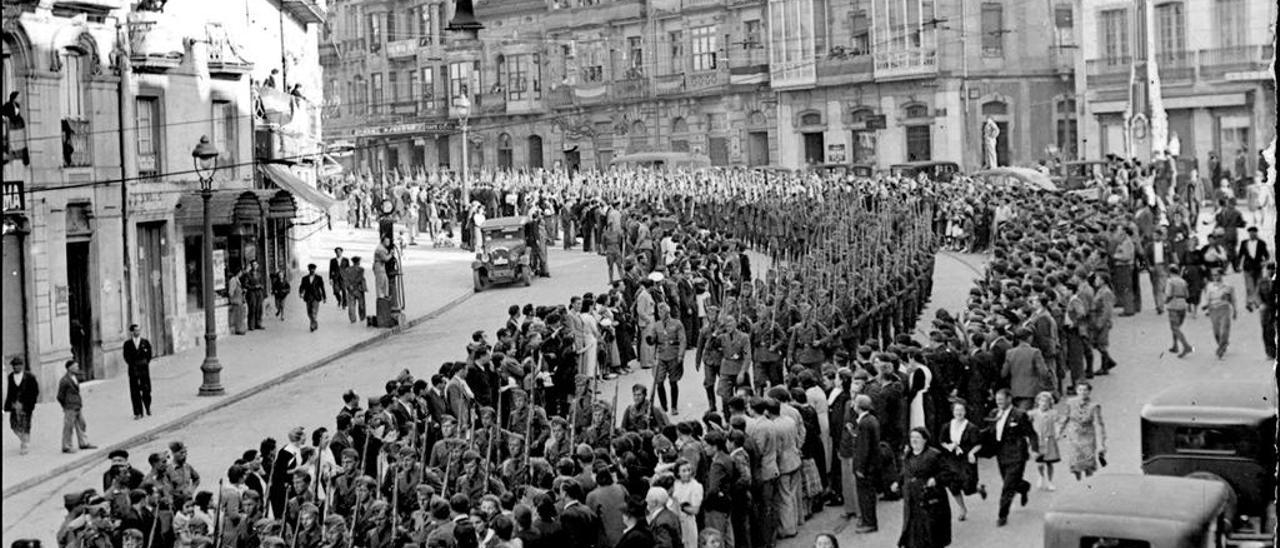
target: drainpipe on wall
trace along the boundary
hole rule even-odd
[[[116,62],[120,75],[118,87],[119,149],[122,170],[121,197],[122,240],[124,257],[123,286],[126,314],[126,326],[134,323],[135,312],[132,298],[133,290],[132,283],[136,257],[130,246],[130,234],[128,181],[138,174],[136,158],[128,153],[129,136],[133,134],[129,121],[133,119],[133,102],[129,100],[133,83],[131,65],[131,46],[127,24],[121,22],[118,17],[116,24],[117,29],[118,55]],[[154,340],[158,334],[150,334]]]

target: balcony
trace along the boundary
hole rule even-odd
[[[220,23],[209,23],[205,26],[207,42],[207,64],[210,75],[214,77],[224,77],[230,79],[238,79],[253,69],[253,64],[245,59],[237,46],[233,44],[225,28]]]
[[[61,123],[62,137],[63,167],[92,167],[90,129],[90,124],[87,120],[73,119],[63,119]]]
[[[572,108],[575,104],[573,91],[569,86],[562,85],[548,90],[545,96],[545,102],[549,108],[555,109]]]
[[[322,3],[314,0],[283,0],[282,4],[282,8],[284,12],[303,24],[319,24],[324,22],[326,18],[326,10]]]
[[[878,52],[874,53],[874,76],[876,80],[894,80],[933,76],[937,73],[937,52],[931,49],[913,48],[893,51]]]
[[[817,68],[818,78],[826,83],[862,81],[869,81],[873,75],[873,57],[868,53],[855,52],[841,49],[837,52],[833,49],[832,54],[818,61]]]
[[[1196,65],[1196,51],[1174,51],[1158,53],[1157,58],[1159,74],[1162,83],[1178,83],[1182,82],[1189,83],[1195,81]]]
[[[1200,50],[1198,58],[1200,77],[1205,80],[1216,81],[1224,80],[1230,81],[1269,80],[1272,76],[1268,66],[1273,53],[1273,45],[1254,45],[1246,46]]]
[[[414,39],[401,40],[388,42],[386,50],[387,57],[391,59],[397,59],[409,57],[413,57],[416,53],[418,46],[418,41]]]
[[[1102,87],[1123,86],[1128,84],[1131,72],[1132,58],[1126,56],[1101,59],[1092,59],[1086,61],[1087,86],[1092,87]]]
[[[542,92],[524,92],[522,99],[516,99],[508,97],[506,105],[506,114],[527,114],[540,113],[543,109]]]
[[[767,63],[761,63],[743,66],[730,67],[729,72],[729,85],[733,86],[744,85],[757,85],[768,84],[769,80],[769,68]]]
[[[594,81],[592,82],[580,82],[573,90],[574,96],[578,104],[587,105],[604,103],[608,101],[610,97],[610,84],[602,81]]]
[[[64,9],[69,10],[91,12],[107,12],[120,9],[127,7],[127,3],[123,0],[56,0],[52,3],[52,7],[57,10]],[[5,2],[6,6],[12,4],[17,4],[21,2]]]
[[[614,82],[612,88],[612,95],[615,100],[630,100],[643,99],[649,96],[650,88],[646,79],[629,79]]]
[[[696,92],[713,90],[727,85],[729,81],[729,75],[727,70],[719,69],[694,73],[688,74],[685,78],[685,90],[689,92]]]
[[[719,7],[725,5],[725,0],[682,0],[681,3],[682,11],[687,10],[705,8]]]
[[[481,115],[495,115],[505,113],[507,104],[505,91],[499,90],[495,90],[494,92],[482,94],[478,96],[478,110]]]
[[[127,23],[130,43],[130,60],[136,72],[164,72],[179,66],[185,54],[185,49],[181,37],[169,29],[174,28],[171,21],[166,20],[165,15],[155,12],[137,12],[136,19]]]
[[[659,76],[654,79],[654,93],[657,95],[672,95],[682,93],[685,89],[685,75],[682,73],[671,74]]]

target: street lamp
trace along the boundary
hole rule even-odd
[[[454,102],[455,110],[459,119],[462,141],[462,158],[460,210],[465,215],[470,202],[468,173],[469,167],[469,159],[468,120],[471,108],[471,102],[467,96],[468,92],[466,88],[462,88],[463,92]]]
[[[220,381],[221,366],[217,355],[216,342],[217,336],[213,281],[214,277],[213,266],[213,225],[210,213],[210,203],[213,193],[212,185],[219,151],[210,141],[207,135],[203,135],[192,153],[195,171],[200,183],[203,206],[203,259],[202,286],[205,315],[205,357],[201,366],[202,376],[202,384],[199,389],[199,396],[217,396],[225,393]]]

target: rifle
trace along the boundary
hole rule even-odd
[[[613,398],[612,407],[610,410],[611,415],[609,425],[609,439],[612,440],[615,430],[618,417],[616,411],[618,403],[619,393],[621,382],[615,382],[615,392]]]
[[[218,548],[220,545],[223,526],[222,520],[224,502],[223,498],[223,486],[224,480],[219,478],[218,501],[218,505],[215,514],[214,529],[214,548]]]
[[[398,487],[400,470],[397,470],[406,463],[401,462],[393,472],[392,485],[391,518],[391,531],[394,539],[397,529],[399,516],[398,499],[399,488]]]

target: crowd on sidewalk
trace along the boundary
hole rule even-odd
[[[977,474],[976,458],[996,458],[1002,478],[997,526],[1006,524],[1015,497],[1025,505],[1032,486],[1022,478],[1027,462],[1036,462],[1044,489],[1052,489],[1052,466],[1063,459],[1079,479],[1105,465],[1106,435],[1100,403],[1091,398],[1091,379],[1120,365],[1108,354],[1114,307],[1138,307],[1136,272],[1204,253],[1187,238],[1166,248],[1145,221],[1177,233],[1177,196],[1101,202],[961,176],[945,183],[891,178],[868,180],[799,175],[765,177],[747,172],[641,172],[508,174],[471,196],[483,214],[521,213],[537,220],[528,237],[543,245],[559,239],[606,256],[610,286],[562,304],[512,306],[492,344],[482,330],[474,334],[463,361],[446,362],[438,372],[416,376],[407,370],[366,401],[348,390],[332,428],[291,429],[282,448],[272,438],[238,456],[215,489],[189,466],[181,441],[147,457],[150,472],[133,469],[127,452],[115,451],[101,489],[70,494],[58,543],[68,546],[388,547],[393,546],[771,546],[828,505],[840,507],[860,534],[877,531],[880,500],[903,499],[904,525],[896,544],[910,548],[947,546],[955,517],[967,521],[965,496],[987,493]],[[991,246],[992,260],[960,313],[938,312],[926,341],[915,340],[914,327],[931,290],[934,251],[948,232],[945,212],[968,207],[1001,212],[975,233],[974,247]],[[678,385],[689,353],[705,389],[706,411],[681,422]],[[652,371],[652,380],[630,386],[631,405],[619,410],[619,388],[602,392],[600,381],[635,368]],[[748,248],[771,257],[764,277],[753,276]],[[1135,269],[1128,250],[1146,257]],[[1230,226],[1229,202],[1220,216]]]

